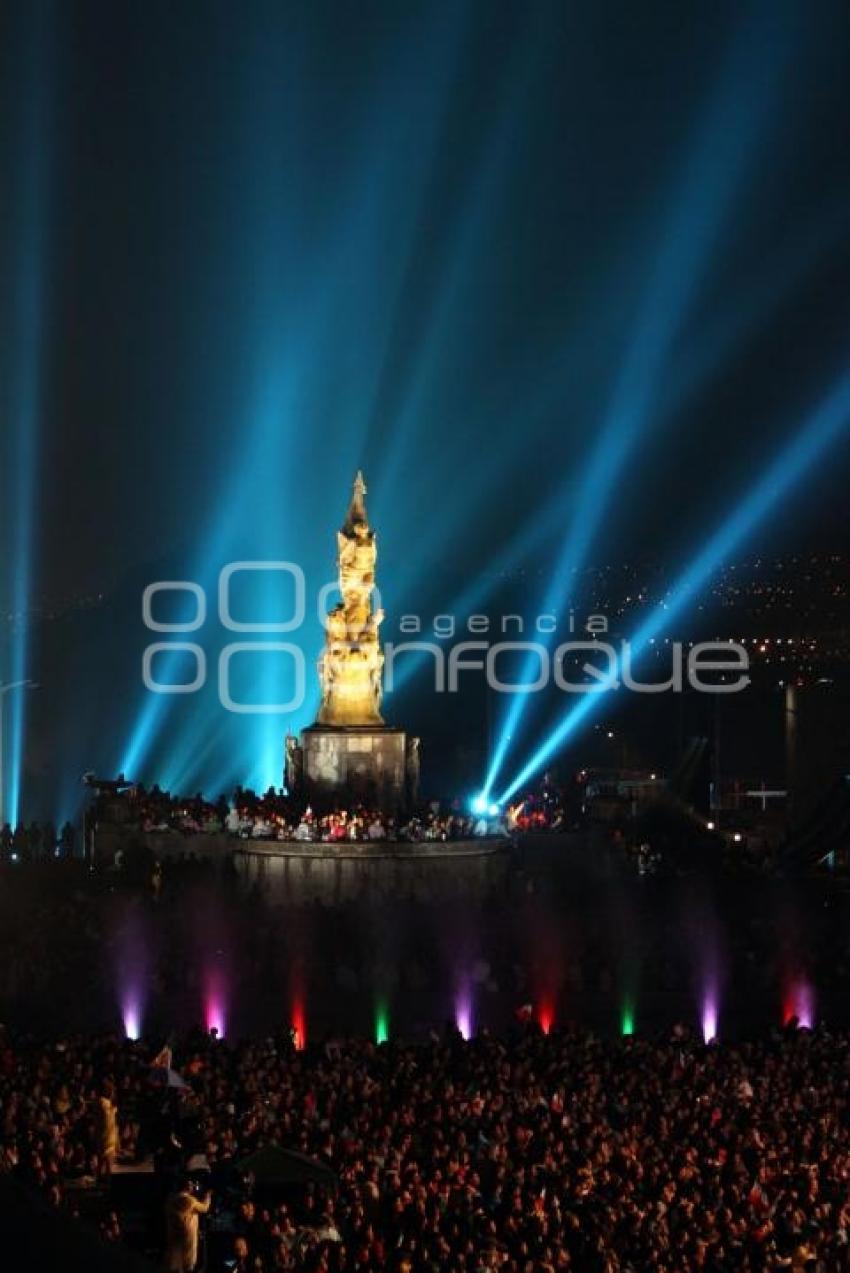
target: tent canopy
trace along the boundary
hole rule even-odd
[[[322,1162],[293,1150],[286,1149],[275,1143],[260,1148],[238,1162],[236,1167],[242,1172],[252,1174],[258,1184],[268,1186],[275,1185],[288,1186],[314,1182],[335,1190],[339,1185],[334,1172]]]

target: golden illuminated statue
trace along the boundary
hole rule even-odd
[[[384,657],[379,645],[378,628],[384,616],[382,609],[372,610],[371,595],[374,587],[377,550],[375,533],[369,528],[364,498],[367,490],[362,474],[358,471],[345,523],[337,535],[339,582],[342,601],[327,614],[325,647],[319,661],[319,674],[322,696],[318,724],[336,726],[371,726],[384,724],[380,711],[382,692],[381,679]]]

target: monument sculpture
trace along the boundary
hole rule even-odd
[[[377,547],[375,534],[369,527],[364,500],[366,488],[362,473],[358,472],[345,522],[337,535],[339,589],[343,600],[326,616],[326,646],[319,661],[319,675],[322,697],[317,723],[335,726],[368,726],[384,724],[380,711],[382,692],[381,678],[383,655],[380,649],[378,629],[384,617],[383,609],[372,610],[372,593],[374,588]]]
[[[405,731],[386,724],[381,713],[383,657],[378,632],[385,613],[380,607],[373,609],[378,539],[369,524],[365,501],[367,490],[361,471],[357,473],[344,523],[337,535],[337,566],[341,600],[327,615],[324,647],[318,662],[321,702],[315,724],[302,731],[300,745],[290,736],[286,741],[286,786],[301,792],[318,807],[361,801],[371,806],[395,811],[417,799],[419,775],[419,739],[406,736]]]

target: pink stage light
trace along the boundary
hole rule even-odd
[[[701,1023],[704,1042],[708,1044],[717,1038],[718,1008],[716,993],[713,989],[708,989],[705,994],[702,1006]]]
[[[140,1037],[141,1031],[141,1008],[138,997],[134,994],[128,993],[124,999],[122,1006],[122,1013],[125,1037],[136,1042]]]
[[[465,1041],[472,1037],[472,1006],[470,998],[467,992],[462,992],[457,998],[455,1006],[455,1020],[457,1029]]]
[[[207,999],[205,1006],[205,1020],[206,1028],[208,1032],[216,1031],[219,1037],[223,1038],[225,1034],[225,1018],[223,1005],[216,999],[211,997]]]
[[[214,974],[207,977],[204,998],[204,1015],[205,1025],[208,1033],[215,1029],[220,1039],[225,1036],[226,1024],[225,997],[220,977]]]

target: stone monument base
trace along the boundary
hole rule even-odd
[[[313,725],[304,729],[301,736],[301,788],[306,799],[319,810],[359,802],[391,813],[402,809],[416,795],[411,789],[408,754],[408,738],[404,730],[387,726],[337,726]]]

